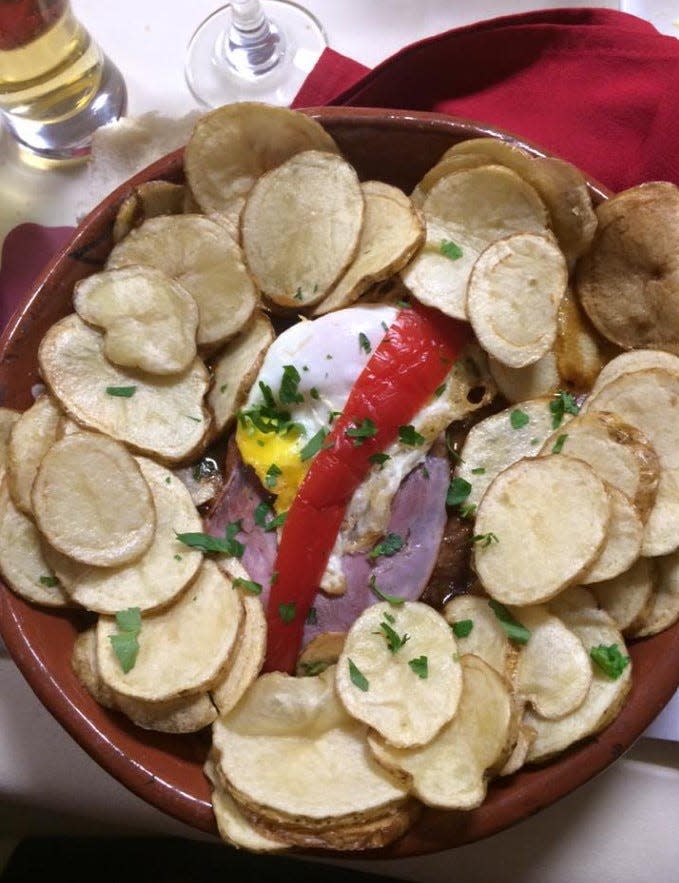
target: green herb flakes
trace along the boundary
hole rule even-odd
[[[233,586],[237,588],[241,588],[253,595],[260,595],[263,588],[261,584],[253,580],[238,577],[233,580]]]
[[[106,387],[106,393],[111,396],[125,398],[131,398],[137,392],[137,385],[133,386],[110,386]]]
[[[560,454],[568,437],[568,434],[560,434],[557,438],[552,448],[552,454]]]
[[[373,560],[379,557],[391,557],[403,547],[404,543],[403,539],[400,535],[393,533],[388,533],[381,542],[375,545],[368,555],[369,558]]]
[[[372,349],[371,344],[366,334],[361,331],[358,336],[359,345],[362,350],[367,354],[371,353]]]
[[[625,669],[630,663],[630,657],[622,654],[617,644],[608,646],[604,645],[599,645],[590,649],[590,656],[592,660],[610,679],[615,680],[619,678]]]
[[[472,489],[472,485],[464,479],[459,477],[455,477],[450,482],[446,498],[446,505],[450,507],[460,506],[468,497]]]
[[[473,629],[473,620],[469,619],[454,622],[451,627],[456,638],[467,638]]]
[[[176,533],[177,539],[186,545],[204,552],[211,552],[225,554],[232,557],[241,558],[245,550],[245,546],[234,538],[241,529],[240,521],[228,523],[223,538],[212,536],[208,534],[196,532],[182,533]]]
[[[530,637],[530,631],[513,617],[504,605],[492,599],[488,603],[495,614],[507,636],[512,640],[521,644],[526,644]]]
[[[369,682],[360,670],[350,658],[348,660],[349,673],[351,682],[360,690],[366,693],[369,689]]]
[[[442,240],[439,249],[441,254],[449,259],[454,261],[459,259],[464,255],[461,247],[451,240]]]
[[[483,534],[479,534],[472,537],[472,543],[477,544],[481,548],[488,548],[493,543],[499,543],[499,539],[496,534],[492,532],[490,532]]]
[[[549,408],[552,415],[552,428],[557,429],[561,424],[566,413],[576,415],[579,413],[580,409],[573,395],[563,391],[558,391],[554,399],[549,404]]]
[[[377,434],[377,428],[374,422],[369,418],[363,418],[360,422],[355,420],[353,426],[345,430],[345,435],[353,440],[354,446],[359,446],[363,444],[366,439],[373,437]]]
[[[268,489],[272,489],[276,487],[277,481],[281,474],[282,474],[282,470],[274,462],[268,469],[265,475],[265,484]]]
[[[55,587],[60,585],[60,581],[56,576],[52,575],[41,575],[39,579],[40,584],[46,587]]]
[[[328,430],[322,427],[318,431],[303,447],[300,452],[300,459],[303,463],[317,454],[321,449],[328,434]]]
[[[375,576],[373,573],[369,580],[369,587],[377,597],[393,606],[399,606],[405,603],[406,598],[390,595],[385,593],[377,586]],[[384,617],[388,617],[386,613]]]
[[[111,644],[114,652],[124,673],[127,674],[135,665],[139,649],[138,636],[141,630],[142,623],[140,607],[133,607],[116,613],[115,620],[118,633],[110,636]]]
[[[409,635],[406,633],[399,635],[388,621],[384,621],[379,624],[382,633],[386,640],[388,648],[391,653],[395,653],[405,645],[409,639]],[[379,632],[375,634],[380,634]]]
[[[408,664],[412,671],[421,679],[427,679],[428,675],[428,657],[423,655],[422,656],[409,660]]]
[[[287,624],[293,622],[296,616],[296,602],[290,602],[288,603],[280,603],[278,606],[278,611],[280,619]]]
[[[398,437],[400,442],[406,445],[413,446],[417,446],[421,445],[425,442],[425,438],[415,430],[414,426],[410,425],[403,426],[400,426],[398,430]]]
[[[525,412],[519,409],[513,409],[510,414],[510,423],[513,429],[517,430],[527,425],[530,421],[529,415]]]

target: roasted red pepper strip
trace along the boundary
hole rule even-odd
[[[267,652],[264,670],[293,672],[300,648],[306,618],[317,592],[346,510],[353,494],[372,468],[371,455],[382,452],[397,436],[400,427],[408,424],[445,378],[462,348],[471,338],[469,326],[416,303],[412,308],[401,310],[355,383],[342,414],[336,419],[323,447],[316,456],[288,512],[278,552],[267,612],[268,631]],[[346,432],[364,425],[366,437],[349,436]]]

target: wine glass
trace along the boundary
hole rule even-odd
[[[215,107],[229,102],[249,100],[288,106],[327,45],[327,40],[321,24],[304,8],[289,0],[232,0],[229,4],[215,11],[198,26],[189,43],[185,71],[188,86],[197,101],[206,107]]]

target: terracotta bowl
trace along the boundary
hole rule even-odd
[[[61,724],[100,765],[132,791],[161,810],[203,831],[216,833],[208,784],[201,771],[210,735],[174,736],[150,733],[135,727],[122,716],[98,706],[78,682],[70,667],[71,648],[79,625],[78,615],[35,608],[0,586],[0,630],[12,657],[39,698]],[[542,768],[528,769],[491,784],[486,802],[474,812],[456,813],[426,810],[418,824],[394,845],[370,854],[382,858],[431,853],[483,838],[520,821],[566,795],[614,762],[643,732],[679,687],[679,624],[659,635],[633,644],[634,686],[622,713],[602,734],[563,755],[558,761]],[[65,249],[52,261],[0,339],[0,404],[23,410],[32,403],[31,386],[39,381],[36,354],[40,338],[54,322],[72,310],[71,295],[74,282],[100,269],[112,245],[111,232],[116,210],[135,184],[154,178],[182,181],[182,151],[177,151],[159,160],[108,196],[82,223]],[[308,111],[328,129],[363,179],[378,178],[409,191],[428,168],[455,142],[487,134],[521,144],[519,138],[469,121],[419,112],[332,108]],[[606,197],[606,190],[592,181],[592,192],[596,202]],[[523,144],[538,154],[536,146]]]

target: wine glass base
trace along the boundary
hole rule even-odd
[[[211,108],[236,101],[255,101],[287,107],[292,102],[304,81],[327,46],[327,40],[322,27],[315,17],[301,7],[286,0],[262,0],[263,11],[281,35],[281,50],[279,60],[263,73],[244,73],[234,65],[229,64],[221,51],[226,33],[231,23],[231,6],[227,5],[212,14],[197,29],[189,42],[185,73],[187,84],[192,94],[201,105]]]

